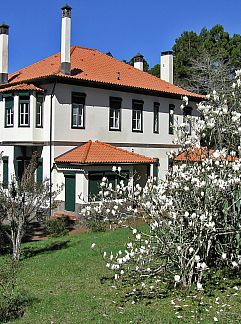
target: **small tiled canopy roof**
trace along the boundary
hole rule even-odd
[[[15,91],[29,91],[44,92],[44,90],[32,84],[26,84],[22,83],[24,84],[20,84],[13,86],[6,87],[2,89],[0,89],[0,93],[3,93]]]
[[[214,152],[214,150],[212,149],[208,149],[204,147],[196,148],[198,147],[192,147],[178,155],[174,160],[174,161],[181,162],[189,161],[192,162],[200,162],[205,159],[212,156]],[[227,161],[232,161],[237,160],[237,157],[234,157],[230,155],[227,155],[226,158]],[[215,159],[218,159],[216,158],[212,157]]]
[[[111,164],[120,163],[143,164],[148,164],[155,163],[155,160],[151,158],[119,148],[112,145],[108,144],[98,141],[91,141],[91,140],[86,143],[63,154],[55,159],[55,163],[67,163],[90,164]]]
[[[101,52],[95,49],[86,48],[77,46],[73,46],[71,49],[71,75],[65,75],[60,72],[60,53],[55,54],[16,72],[10,75],[9,78],[8,85],[13,85],[21,83],[33,83],[45,78],[57,77],[62,79],[69,80],[83,81],[93,83],[100,85],[118,86],[120,88],[138,89],[144,91],[149,91],[172,95],[179,97],[186,96],[198,101],[205,99],[203,96],[185,90],[179,87],[162,80],[146,72],[141,71],[127,64]],[[1,88],[6,86],[2,85]]]

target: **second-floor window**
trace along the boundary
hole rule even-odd
[[[121,104],[122,100],[121,98],[111,97],[110,96],[110,101],[109,120],[109,130],[113,130],[120,131],[121,129]]]
[[[13,127],[14,125],[14,98],[11,96],[5,98],[5,127]]]
[[[22,127],[29,127],[30,125],[30,97],[28,96],[19,96],[19,126]]]
[[[43,96],[41,95],[37,95],[36,102],[36,127],[38,128],[42,128],[43,126]]]
[[[72,128],[85,128],[85,99],[86,95],[82,93],[72,93]]]
[[[173,135],[174,133],[174,114],[175,106],[172,104],[170,104],[169,107],[169,134]]]
[[[153,132],[155,133],[159,133],[159,108],[160,104],[158,103],[154,103],[153,112]]]
[[[133,100],[132,111],[132,131],[135,132],[143,132],[143,101],[135,100]]]

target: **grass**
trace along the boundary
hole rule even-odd
[[[199,315],[191,312],[195,307],[189,309],[187,318],[178,319],[175,313],[180,308],[179,314],[181,315],[186,303],[199,304],[198,310],[204,307],[203,323],[213,323],[213,317],[218,316],[220,323],[233,323],[241,321],[239,313],[241,309],[241,295],[240,286],[238,286],[239,291],[230,286],[230,291],[225,295],[218,291],[214,297],[206,297],[203,301],[200,296],[188,299],[171,296],[161,300],[155,299],[151,301],[145,300],[135,304],[128,300],[124,305],[120,304],[121,296],[117,294],[117,290],[110,287],[113,283],[108,280],[102,282],[101,278],[113,275],[106,267],[100,253],[91,249],[91,245],[94,241],[103,251],[117,250],[123,247],[130,231],[124,229],[111,232],[97,233],[87,233],[39,242],[23,244],[25,257],[23,260],[18,284],[21,290],[26,290],[33,299],[32,305],[27,308],[23,317],[10,323],[39,324],[47,324],[110,323],[197,323]],[[232,310],[223,307],[224,311],[220,311],[226,302],[232,306]],[[179,307],[171,304],[172,299]],[[209,308],[208,313],[205,308]],[[220,315],[216,315],[218,310]],[[216,300],[217,295],[220,299]],[[204,305],[208,302],[208,306]]]

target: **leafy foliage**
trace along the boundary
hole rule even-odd
[[[241,63],[241,51],[240,40],[241,36],[236,34],[231,37],[224,29],[222,25],[215,25],[210,30],[203,28],[199,34],[192,31],[190,32],[186,31],[177,39],[173,47],[174,55],[174,83],[187,89],[201,93],[206,94],[213,90],[219,90],[223,88],[228,89],[228,88],[234,77],[234,71],[240,69]]]
[[[66,235],[68,232],[66,221],[62,216],[61,218],[53,219],[48,219],[46,222],[46,234],[51,237],[57,237]]]

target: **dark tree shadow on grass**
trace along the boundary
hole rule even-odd
[[[50,244],[40,247],[35,247],[37,246],[31,247],[24,247],[22,250],[22,259],[30,258],[40,254],[51,252],[63,249],[65,249],[70,246],[69,245],[70,240],[63,240],[65,241],[60,241],[54,242]]]

